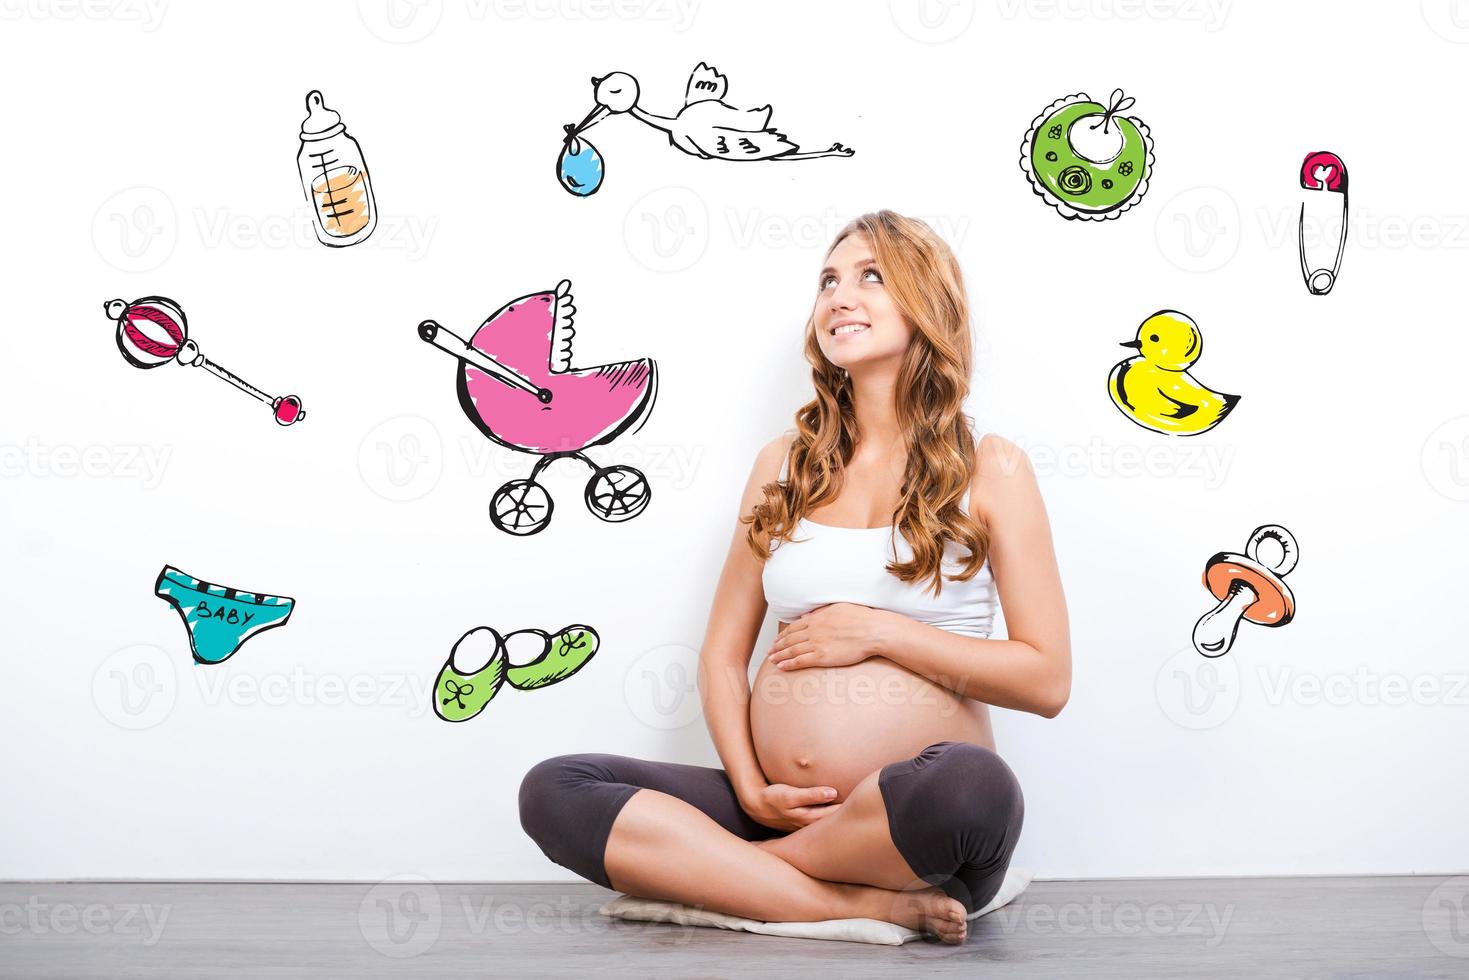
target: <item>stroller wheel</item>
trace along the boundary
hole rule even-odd
[[[530,535],[542,530],[550,521],[554,503],[544,488],[532,480],[513,480],[501,486],[495,493],[490,505],[489,512],[492,523],[502,531],[516,535]]]
[[[597,517],[610,522],[622,522],[637,516],[646,508],[650,498],[650,489],[644,474],[632,467],[620,465],[598,468],[586,487],[585,500],[588,507]]]

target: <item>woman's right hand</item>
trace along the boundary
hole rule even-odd
[[[784,831],[793,831],[835,813],[842,804],[832,802],[836,797],[836,790],[832,786],[798,787],[782,783],[765,785],[740,796],[741,806],[752,819],[765,826]]]

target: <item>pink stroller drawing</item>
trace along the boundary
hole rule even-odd
[[[518,536],[537,533],[548,525],[554,505],[547,491],[535,480],[550,463],[561,458],[576,458],[594,469],[584,494],[587,507],[602,520],[621,523],[640,514],[650,501],[650,489],[643,472],[626,465],[600,466],[581,450],[608,442],[646,422],[656,398],[657,376],[655,361],[647,358],[587,368],[571,368],[574,308],[569,280],[562,280],[554,290],[530,294],[513,300],[487,318],[468,341],[429,319],[417,327],[420,338],[461,361],[456,383],[460,402],[468,418],[491,440],[513,450],[540,455],[528,479],[509,481],[496,491],[489,507],[490,518],[498,529]]]

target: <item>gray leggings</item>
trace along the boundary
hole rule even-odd
[[[989,902],[1000,888],[1023,826],[1024,804],[1019,784],[1007,764],[993,751],[969,742],[945,741],[930,745],[915,757],[889,764],[880,769],[879,784],[894,845],[918,877],[962,902],[970,914]],[[521,826],[550,860],[610,889],[604,863],[606,845],[617,813],[639,789],[649,788],[687,801],[734,835],[751,842],[787,835],[757,822],[743,810],[726,772],[721,769],[651,761],[600,752],[557,756],[534,765],[525,776],[518,791]]]

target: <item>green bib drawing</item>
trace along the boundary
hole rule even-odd
[[[1124,98],[1121,90],[1115,90],[1106,106],[1081,93],[1058,100],[1034,119],[1021,148],[1021,163],[1035,192],[1067,219],[1100,220],[1113,219],[1136,203],[1146,192],[1153,165],[1153,143],[1147,126],[1137,118],[1120,114],[1136,100]]]

